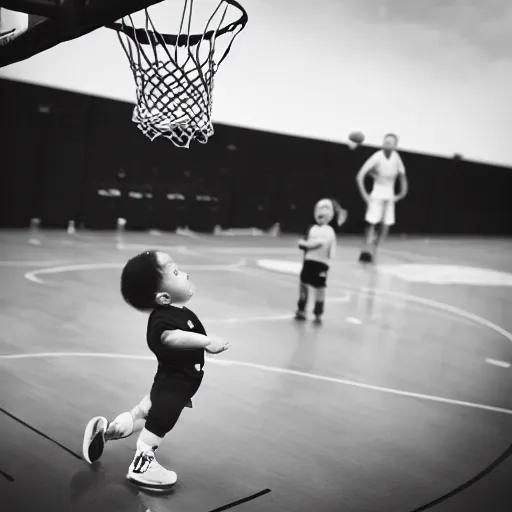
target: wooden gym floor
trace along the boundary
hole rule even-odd
[[[5,511],[208,512],[268,489],[266,494],[231,508],[237,512],[409,512],[465,483],[494,461],[512,443],[512,275],[511,240],[453,239],[390,239],[375,268],[362,268],[357,262],[359,239],[340,237],[337,258],[331,270],[324,326],[294,323],[292,317],[297,298],[297,269],[301,261],[295,238],[160,235],[95,233],[4,231],[0,233],[1,318],[0,357],[0,503]],[[139,491],[124,480],[136,441],[134,437],[109,444],[99,465],[90,466],[79,459],[84,425],[95,414],[111,418],[135,405],[150,388],[156,365],[145,343],[146,316],[128,309],[118,292],[120,270],[128,257],[149,247],[166,249],[196,282],[198,292],[190,304],[209,330],[233,341],[232,349],[206,362],[204,385],[158,452],[159,462],[178,473],[179,481],[173,494],[158,497]],[[438,512],[512,511],[512,461],[507,459],[485,478],[432,509]]]

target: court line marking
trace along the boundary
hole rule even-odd
[[[189,250],[186,246],[180,245],[174,245],[170,244],[166,245],[147,243],[149,244],[127,243],[117,241],[114,247],[119,250],[128,250],[132,249],[143,250],[168,250],[185,254],[190,254]]]
[[[445,303],[408,294],[364,287],[358,287],[345,281],[335,280],[334,283],[350,289],[354,292],[360,294],[378,294],[407,300],[445,312],[449,310],[453,315],[465,318],[475,323],[488,328],[500,334],[512,342],[512,334],[494,323],[473,313],[467,311],[450,305]],[[85,264],[66,265],[35,270],[25,273],[24,278],[38,284],[47,284],[37,275],[59,273],[71,271],[107,269],[115,269],[124,267],[124,263],[89,263]],[[246,261],[241,259],[238,263],[223,265],[188,265],[184,267],[196,270],[211,270],[218,271],[223,270],[240,272],[255,277],[263,277],[282,284],[290,285],[293,283],[275,278],[270,272],[266,272],[260,266],[257,270],[263,270],[263,272],[251,272],[252,269],[242,268]],[[296,275],[276,270],[272,271],[284,276]]]
[[[296,283],[293,282],[285,277],[284,280],[279,278],[278,275],[291,277],[293,275],[269,269],[263,269],[269,272],[258,273],[253,270],[255,269],[245,268],[238,268],[233,271],[260,279],[262,278],[272,282],[281,284],[285,286],[295,287]],[[370,289],[366,292],[354,285],[347,283],[347,286],[351,288],[351,292],[361,296],[373,294],[376,290]],[[391,302],[390,298],[374,296],[374,299],[377,300]],[[435,308],[438,314],[446,314],[445,309]],[[462,322],[464,320],[456,317],[457,320]],[[469,325],[473,325],[473,322],[468,321]],[[262,268],[257,270],[263,270]],[[293,277],[297,277],[294,274]],[[327,296],[327,302],[329,299]]]
[[[391,256],[395,255],[397,257],[401,257],[399,256],[410,258],[422,260],[439,261],[448,262],[452,261],[452,260],[435,256],[430,256],[412,252],[395,249],[381,249],[380,253]]]
[[[464,317],[501,334],[512,342],[512,334],[499,326],[477,315],[441,302],[402,293],[356,286],[346,282],[338,280],[334,282],[350,288],[357,293],[374,293],[396,297],[414,302],[444,311],[448,309],[454,315]],[[313,378],[352,385],[369,389],[375,389],[405,396],[428,399],[441,402],[493,410],[507,411],[506,414],[512,414],[512,411],[468,402],[464,402],[428,395],[417,394],[411,392],[363,384],[352,381],[327,377],[271,367],[266,367],[262,365],[256,365],[262,368],[267,368],[271,371],[290,373]],[[60,267],[54,267],[26,273],[25,278],[45,284],[35,276],[35,274],[48,273],[55,273],[73,270],[91,270],[101,268],[118,268],[124,264],[85,264],[81,265],[71,265]],[[235,270],[256,277],[260,277],[259,275],[240,268],[246,261],[242,261],[237,264],[227,265],[199,265],[192,268],[202,267],[213,270],[224,269]],[[283,284],[293,284],[274,278],[273,281]],[[251,363],[230,362],[232,364],[251,365]],[[0,359],[6,359],[1,355]]]
[[[376,288],[360,287],[344,281],[338,280],[332,280],[334,284],[348,288],[354,292],[360,294],[378,294],[412,302],[445,312],[449,311],[455,316],[462,317],[474,323],[487,328],[501,335],[507,339],[512,343],[512,333],[491,321],[484,318],[474,313],[469,312],[463,309],[450,305],[446,303],[401,292],[395,292]],[[292,283],[277,279],[273,276],[271,272],[275,272],[284,275],[292,275],[296,278],[295,274],[288,274],[283,272],[275,271],[269,271],[266,277],[272,281],[287,285]],[[260,278],[262,273],[266,270],[259,267],[262,272],[256,273],[252,272],[248,269],[237,268],[235,271]]]
[[[290,320],[294,318],[294,314],[290,313],[284,313],[282,314],[277,314],[264,316],[248,317],[242,317],[220,318],[204,319],[203,323],[207,324],[212,324],[219,323],[223,324],[259,322],[262,321],[267,321]],[[329,302],[337,302],[346,303],[350,302],[352,295],[350,292],[346,292],[345,296],[339,297],[327,298],[326,301]]]
[[[52,267],[30,271],[24,274],[25,279],[38,284],[46,284],[46,282],[36,276],[46,274],[53,274],[67,272],[87,270],[102,270],[123,268],[126,263],[87,263],[85,264],[79,264],[59,266]],[[227,270],[225,271],[233,270],[245,264],[245,260],[240,260],[239,262],[225,265],[201,265],[195,264],[183,265],[183,268],[197,270],[212,270],[216,271]]]
[[[252,247],[214,247],[204,246],[203,249],[207,251],[220,254],[259,255],[293,255],[297,254],[297,248],[288,246],[276,247],[260,247],[256,246]],[[446,259],[434,256],[428,256],[418,253],[394,249],[381,249],[382,253],[391,256],[399,256],[424,260],[443,261],[450,261]],[[350,247],[357,250],[357,246],[352,246]],[[335,261],[345,261],[336,259]],[[352,261],[348,259],[346,261]]]
[[[245,498],[243,498],[225,505],[214,509],[208,512],[222,512],[231,508],[233,508],[241,504],[251,501],[255,499],[271,492],[271,490],[267,488],[259,492]]]
[[[13,267],[34,266],[52,266],[61,265],[67,263],[67,260],[57,260],[55,261],[0,261],[0,267]]]
[[[273,321],[289,319],[293,318],[293,314],[282,314],[278,315],[274,315],[251,317],[244,318],[238,317],[226,318],[214,319],[216,318],[209,319],[205,319],[204,322],[209,324],[222,323],[231,324],[238,323],[266,321]]]
[[[98,240],[97,239],[97,237],[93,235],[83,233],[79,233],[75,232],[76,233],[65,233],[71,238],[75,238],[79,240],[92,241]]]
[[[374,293],[406,300],[445,312],[447,311],[451,313],[455,316],[463,317],[479,325],[494,331],[507,339],[512,343],[512,333],[491,321],[484,318],[476,314],[440,301],[425,298],[400,292],[396,292],[378,289],[373,289],[365,287],[361,287],[357,289],[364,293]],[[344,281],[335,281],[336,284],[353,289],[356,287]]]
[[[288,247],[260,247],[256,246],[252,247],[228,247],[206,246],[200,247],[206,251],[207,251],[223,255],[236,254],[241,255],[282,254],[298,254],[298,248]]]
[[[7,480],[10,482],[15,482],[15,481],[14,477],[13,477],[7,473],[2,470],[0,470],[0,475],[1,475]]]
[[[486,358],[485,361],[486,363],[504,368],[510,368],[511,366],[511,364],[507,362],[490,358]]]
[[[195,239],[199,239],[203,238],[200,235],[195,232],[191,230],[184,230],[179,228],[175,231],[174,235],[179,236]]]
[[[425,394],[412,392],[354,381],[294,370],[247,362],[222,359],[215,359],[207,357],[206,362],[226,366],[238,366],[275,373],[291,375],[308,379],[344,385],[389,394],[428,401],[477,409],[509,415],[512,415],[512,410],[488,405]],[[94,358],[138,360],[144,360],[156,362],[156,357],[149,355],[121,354],[92,352],[88,353],[70,352],[41,352],[39,353],[16,354],[0,355],[0,361],[7,361],[31,359],[58,358]]]
[[[19,424],[35,433],[54,444],[68,453],[79,460],[82,460],[82,457],[55,439],[54,439],[25,421],[11,413],[4,408],[0,407],[0,412],[11,419]]]

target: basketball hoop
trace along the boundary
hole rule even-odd
[[[136,86],[136,105],[133,112],[132,120],[151,141],[163,136],[179,147],[188,148],[192,140],[205,144],[214,132],[211,120],[214,79],[218,68],[229,52],[235,38],[245,26],[248,20],[247,14],[243,7],[234,0],[221,0],[205,27],[202,34],[190,35],[193,0],[184,0],[184,7],[177,35],[163,34],[157,31],[147,8],[142,12],[144,20],[136,22],[131,14],[117,22],[106,26],[116,31],[130,64]],[[216,43],[220,35],[228,39],[224,52],[216,53]],[[226,22],[227,11],[233,8],[241,14],[237,21]],[[220,19],[215,27],[213,21],[216,16]]]

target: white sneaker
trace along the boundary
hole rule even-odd
[[[131,464],[126,478],[131,482],[141,487],[156,490],[165,490],[171,488],[177,481],[177,474],[164,468],[157,462],[153,451],[149,450],[145,451],[137,451],[137,452]]]
[[[83,457],[88,463],[92,464],[100,458],[103,452],[106,440],[105,435],[108,425],[108,420],[104,417],[93,417],[88,423],[85,429],[82,450]]]
[[[85,430],[84,435],[82,450],[83,457],[88,463],[92,464],[99,460],[102,455],[106,443],[113,440],[124,439],[132,434],[134,426],[134,421],[131,413],[127,412],[119,415],[113,422],[109,423],[105,417],[94,417],[88,423]]]

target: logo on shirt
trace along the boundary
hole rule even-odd
[[[188,320],[187,324],[190,329],[193,329],[194,327],[194,325],[192,321],[190,320]]]

